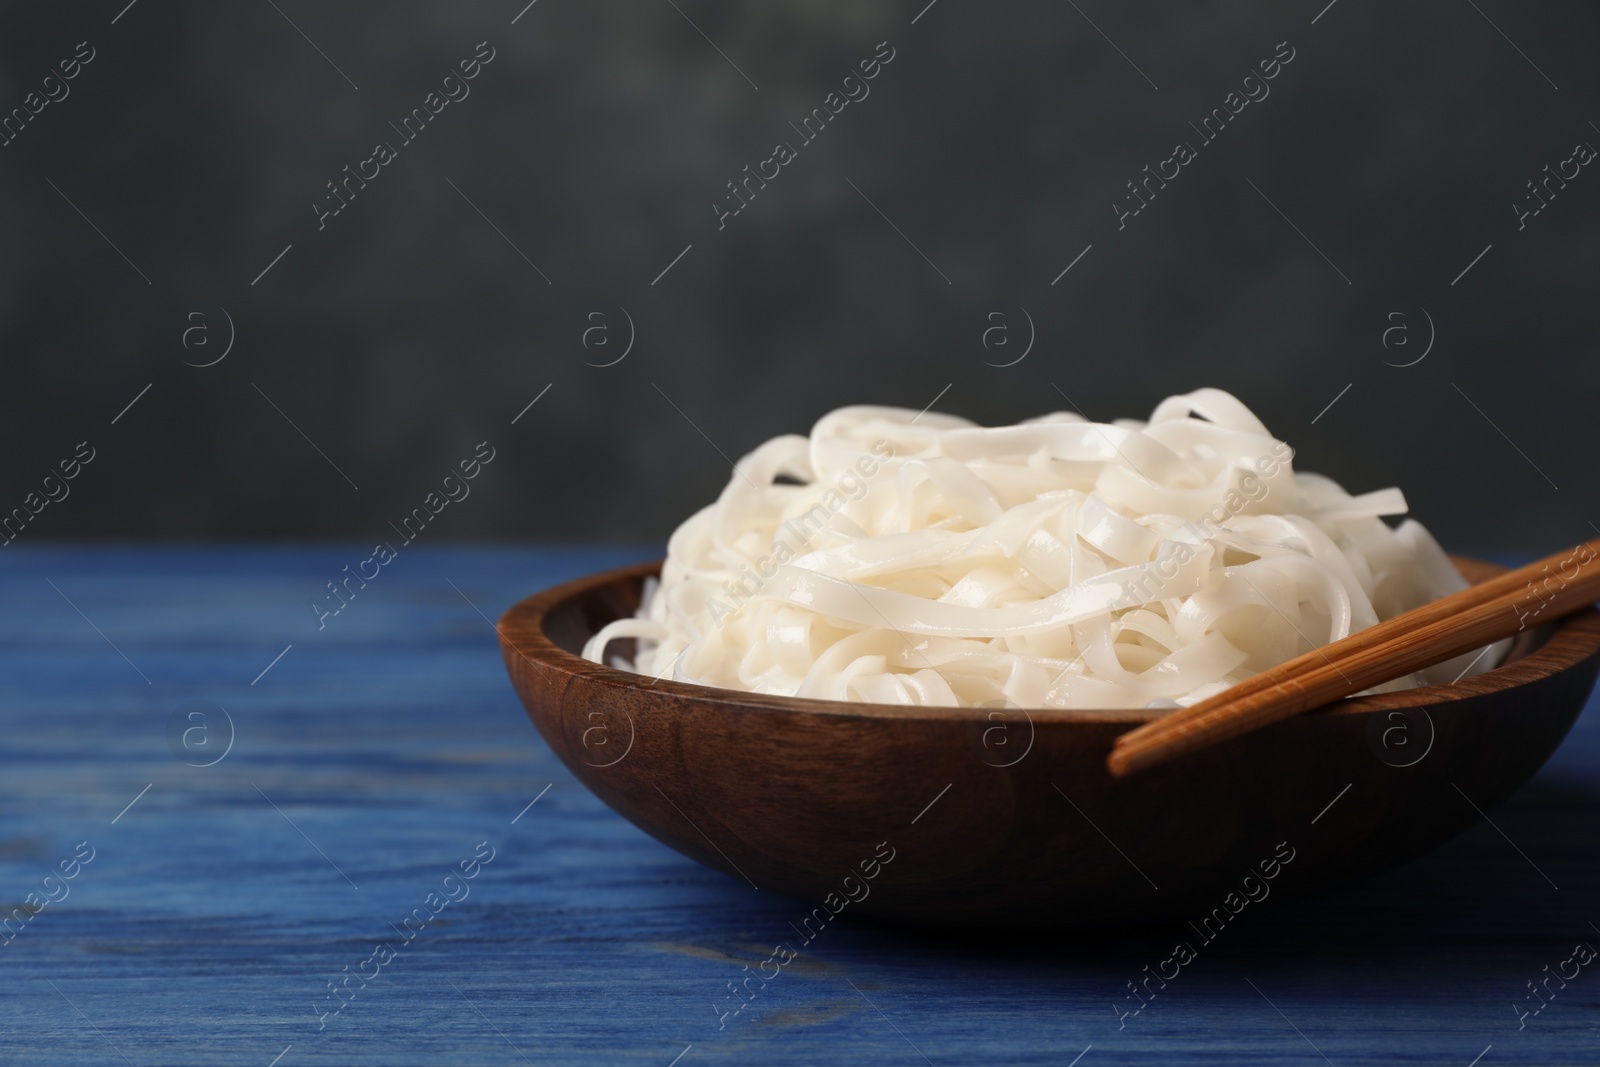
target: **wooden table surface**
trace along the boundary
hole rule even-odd
[[[307,602],[370,554],[356,545],[312,548],[24,548],[0,554],[0,903],[4,1004],[0,1064],[524,1064],[1107,1064],[1555,1064],[1600,1063],[1600,963],[1572,971],[1575,944],[1600,945],[1600,719],[1591,708],[1538,779],[1441,851],[1358,888],[1309,901],[1249,909],[1134,1016],[1128,987],[1167,956],[1180,931],[1157,931],[1085,945],[1032,938],[946,937],[841,917],[734,1016],[728,987],[786,940],[805,905],[697,866],[622,821],[575,783],[538,738],[508,686],[490,621],[521,595],[569,576],[651,555],[647,550],[407,548],[320,630]]]

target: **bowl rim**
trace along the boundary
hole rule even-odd
[[[506,609],[496,626],[504,656],[518,655],[539,671],[554,670],[569,683],[576,680],[605,689],[634,692],[646,691],[703,704],[734,706],[749,710],[875,719],[990,722],[995,711],[1022,712],[1033,723],[1117,724],[1129,727],[1158,719],[1167,709],[1121,709],[995,708],[876,704],[763,694],[650,677],[590,661],[557,645],[544,630],[545,617],[560,604],[607,586],[659,575],[664,559],[613,568],[572,579],[528,596]],[[1453,683],[1434,684],[1401,691],[1342,699],[1307,715],[1355,715],[1413,707],[1438,707],[1501,692],[1566,671],[1600,651],[1600,610],[1590,607],[1529,631],[1519,640],[1531,637],[1533,648],[1495,668]],[[1509,568],[1473,558],[1451,555],[1453,563],[1467,564],[1488,578]]]

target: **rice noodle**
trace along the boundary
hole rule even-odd
[[[1329,478],[1291,470],[1292,453],[1241,402],[1222,390],[1203,389],[1163,400],[1147,422],[1092,423],[1075,414],[1061,413],[990,429],[950,415],[871,406],[844,407],[819,419],[810,436],[780,435],[742,458],[718,500],[691,517],[673,534],[660,582],[649,584],[638,617],[611,622],[588,642],[583,655],[601,663],[612,640],[635,638],[636,659],[610,662],[643,674],[744,691],[851,701],[918,705],[1105,708],[1190,705],[1270,666],[1466,586],[1424,526],[1408,518],[1395,529],[1382,520],[1407,511],[1398,488],[1352,496]],[[1471,653],[1382,689],[1453,680],[1471,665]]]

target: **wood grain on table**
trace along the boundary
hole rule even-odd
[[[311,548],[8,548],[0,564],[0,846],[0,975],[5,993],[0,1064],[645,1064],[1118,1064],[1593,1063],[1600,1059],[1600,973],[1568,963],[1578,942],[1600,943],[1600,717],[1588,712],[1542,774],[1512,801],[1439,852],[1350,891],[1289,905],[1251,904],[1209,944],[1181,927],[1098,943],[942,936],[839,916],[807,944],[793,929],[810,907],[697,866],[622,821],[575,783],[539,740],[506,682],[490,620],[530,590],[655,552],[612,549],[409,548],[320,629],[308,602],[367,555],[355,545]],[[752,995],[731,993],[783,942],[799,953]],[[1141,984],[1182,939],[1197,949],[1175,978]],[[1339,833],[1340,806],[1362,802],[1352,791],[1320,816],[1311,832]]]

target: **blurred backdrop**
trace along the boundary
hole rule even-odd
[[[1524,7],[1500,0],[1172,4],[650,0],[498,0],[492,3],[96,0],[0,8],[0,504],[22,544],[67,539],[381,539],[484,442],[491,459],[424,538],[655,542],[726,483],[730,459],[843,403],[929,405],[991,424],[1073,407],[1096,419],[1145,415],[1162,396],[1210,384],[1234,391],[1299,451],[1298,463],[1361,491],[1396,483],[1448,547],[1546,552],[1600,524],[1595,464],[1597,269],[1600,9],[1571,1]]]

